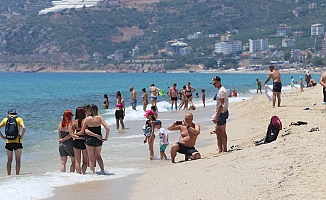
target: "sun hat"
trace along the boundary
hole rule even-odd
[[[145,114],[143,115],[146,117],[149,115],[154,115],[154,112],[150,110],[147,110]]]
[[[13,114],[13,115],[17,114],[16,110],[14,109],[9,109],[8,112],[8,114]]]

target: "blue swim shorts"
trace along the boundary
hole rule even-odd
[[[160,144],[160,152],[161,152],[165,153],[166,147],[167,149],[168,144]]]
[[[132,100],[132,107],[136,107],[137,105],[137,100]]]

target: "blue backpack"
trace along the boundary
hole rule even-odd
[[[16,118],[17,118],[16,116],[14,117],[8,117],[5,128],[5,131],[6,139],[11,140],[15,140],[17,137],[19,132],[18,130],[18,126]]]

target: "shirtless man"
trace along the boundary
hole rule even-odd
[[[262,88],[261,81],[259,79],[256,79],[257,83],[257,95],[259,90],[262,95],[261,86]]]
[[[280,72],[274,69],[274,66],[270,65],[272,66],[269,67],[271,72],[268,77],[264,84],[265,86],[267,82],[268,83],[271,78],[273,79],[273,108],[275,107],[276,99],[277,96],[278,102],[278,107],[280,107],[281,99],[281,91],[282,87],[281,78]]]
[[[132,92],[131,97],[130,105],[131,104],[132,105],[132,109],[135,110],[136,110],[137,102],[136,96],[136,92],[133,87],[134,86],[130,86],[130,91]]]
[[[167,129],[171,131],[176,130],[180,130],[180,135],[181,135],[178,142],[172,145],[170,154],[172,163],[176,162],[175,161],[175,158],[178,152],[185,155],[186,162],[189,158],[193,160],[200,159],[201,157],[200,153],[194,147],[198,136],[200,133],[200,125],[198,124],[193,123],[193,114],[191,113],[187,113],[184,120],[183,120],[181,124],[176,121],[171,125]]]
[[[172,88],[170,89],[169,94],[171,102],[171,110],[173,110],[173,105],[175,105],[175,109],[177,110],[177,105],[178,93],[178,89],[176,88],[177,84],[175,83],[174,83]]]
[[[326,72],[324,72],[321,77],[320,79],[320,83],[323,87],[323,98],[324,96],[323,101],[323,105],[325,105],[326,103]]]

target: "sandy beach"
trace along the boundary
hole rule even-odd
[[[326,141],[325,128],[325,105],[322,105],[322,88],[319,84],[313,88],[305,88],[304,93],[297,89],[283,91],[281,107],[272,108],[272,103],[268,101],[264,94],[258,96],[248,100],[231,104],[229,109],[230,115],[227,125],[228,143],[229,152],[218,155],[216,149],[216,136],[208,134],[214,127],[212,123],[201,123],[202,130],[196,146],[202,156],[201,160],[182,162],[185,156],[178,154],[175,165],[167,161],[155,161],[155,167],[148,169],[142,174],[116,180],[97,181],[90,184],[78,184],[56,188],[55,195],[52,199],[72,198],[85,199],[129,199],[133,200],[140,199],[326,199],[326,178],[325,153],[326,149],[324,145]],[[275,142],[258,146],[252,143],[264,137],[270,118],[274,115],[279,116],[283,124],[283,128]],[[193,111],[195,120],[213,115],[215,107],[211,106]],[[308,125],[290,126],[291,122],[306,121]],[[176,119],[184,116],[185,110],[175,114]],[[319,131],[310,132],[311,129],[319,127]],[[173,138],[177,138],[177,132]],[[230,146],[236,146],[232,150]],[[113,190],[117,192],[109,194]],[[200,143],[206,141],[204,145]]]

